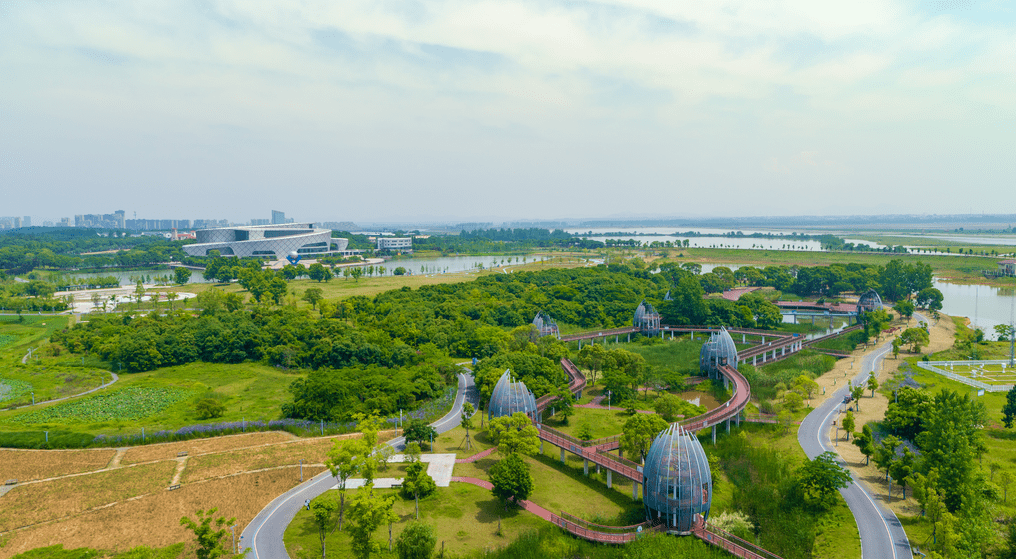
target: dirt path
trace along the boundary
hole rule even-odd
[[[184,456],[177,459],[178,464],[173,477],[170,483],[170,486],[179,485],[182,476],[186,468],[187,463],[189,459],[189,456]]]
[[[116,450],[116,454],[112,457],[110,461],[107,465],[105,469],[109,470],[112,469],[118,468],[123,457],[129,447],[121,447]]]
[[[834,449],[843,459],[850,470],[872,489],[872,493],[886,506],[890,508],[898,515],[914,516],[920,513],[920,507],[907,487],[907,499],[902,499],[903,494],[898,484],[893,484],[893,494],[891,502],[888,497],[889,485],[885,477],[885,472],[877,469],[873,462],[866,465],[866,459],[857,446],[848,441],[844,431],[839,431],[839,440],[836,440],[837,430],[830,426],[829,439],[837,441]],[[884,420],[890,397],[877,391],[873,397],[868,390],[859,402],[860,410],[854,412],[856,428],[858,432],[866,423]],[[951,317],[942,314],[940,319],[932,321],[930,325],[930,343],[923,353],[927,354],[945,350],[953,346],[956,327]],[[899,358],[886,357],[883,362],[883,370],[878,372],[877,377],[880,385],[892,378],[905,358],[914,355],[909,353],[901,353]],[[917,325],[917,320],[912,320],[909,327]]]

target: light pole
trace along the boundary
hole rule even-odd
[[[304,459],[300,459],[300,478],[301,484],[304,480],[303,469]]]
[[[609,389],[607,392],[608,398],[608,411],[610,410],[611,406],[611,399],[612,393]]]
[[[236,525],[235,524],[229,527],[232,533],[232,542],[233,552],[235,553],[237,552],[236,543],[235,529]]]
[[[34,407],[35,403],[35,395],[33,390],[32,395],[32,404]]]

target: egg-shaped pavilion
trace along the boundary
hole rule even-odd
[[[499,379],[492,392],[488,406],[488,419],[504,416],[509,416],[519,412],[525,413],[535,421],[540,421],[535,397],[522,381],[512,381],[510,370],[506,370]]]
[[[861,296],[858,301],[856,311],[859,318],[865,313],[873,311],[882,308],[883,304],[879,294],[874,289],[870,289]]]
[[[732,338],[725,328],[721,327],[719,331],[711,333],[710,340],[704,343],[700,351],[700,369],[703,374],[711,378],[717,378],[720,366],[727,365],[736,369],[738,361],[736,346]]]
[[[707,457],[698,439],[691,433],[685,431],[676,423],[657,435],[650,448],[643,468],[644,478],[643,498],[648,520],[665,524],[668,532],[678,534],[690,533],[695,522],[696,515],[701,515],[704,520],[708,519],[711,504],[712,490],[711,474]]]

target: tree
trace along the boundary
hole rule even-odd
[[[404,447],[403,454],[407,462],[412,463],[420,461],[421,457],[421,449],[419,444],[415,442],[410,442]]]
[[[850,440],[850,435],[855,427],[855,418],[852,411],[848,410],[845,415],[841,422],[841,426],[845,433],[847,440]]]
[[[669,423],[657,415],[636,413],[625,422],[620,439],[620,449],[632,457],[637,457],[644,461],[652,442],[659,433],[668,428]]]
[[[838,489],[847,487],[852,481],[850,473],[836,463],[837,457],[833,452],[825,452],[812,460],[808,460],[797,470],[797,480],[804,502],[818,509],[826,509],[836,502],[836,493]]]
[[[336,438],[325,462],[332,476],[336,479],[340,498],[338,531],[342,530],[344,507],[344,501],[347,480],[358,472],[359,468],[357,461],[357,457],[369,452],[366,446],[362,440],[352,439],[340,440]]]
[[[803,406],[803,398],[800,393],[792,391],[787,391],[784,395],[784,405],[787,410],[794,413],[801,409]]]
[[[878,390],[879,384],[873,371],[869,376],[867,382],[867,387],[871,392],[871,396],[873,399],[875,390]]]
[[[678,396],[668,393],[661,396],[654,402],[654,410],[668,423],[673,422],[682,411],[684,403]]]
[[[304,293],[302,299],[312,305],[312,308],[316,309],[318,304],[323,298],[323,290],[320,288],[307,288]]]
[[[909,448],[904,447],[901,455],[892,461],[889,467],[889,474],[901,488],[903,495],[903,499],[906,499],[906,488],[911,475],[913,473],[916,456]]]
[[[580,349],[577,361],[579,365],[585,367],[589,372],[588,378],[590,382],[590,385],[594,385],[607,359],[607,351],[602,344],[589,344]]]
[[[404,275],[408,272],[407,271],[405,267],[399,266],[400,267],[396,267],[393,271],[393,275],[400,276]]]
[[[539,449],[539,434],[537,428],[533,426],[528,416],[521,412],[517,412],[511,416],[504,416],[495,418],[488,423],[488,431],[494,443],[498,448],[498,452],[508,455],[532,455],[537,453]]]
[[[898,438],[892,435],[885,436],[877,447],[876,445],[874,456],[877,467],[881,470],[885,470],[887,479],[889,475],[889,469],[896,456],[896,450],[899,446],[901,442]]]
[[[349,515],[350,519],[351,544],[352,550],[355,556],[362,559],[368,559],[371,553],[377,551],[378,545],[372,539],[373,533],[383,524],[397,521],[398,517],[393,510],[395,496],[375,494],[372,483],[366,485],[355,493],[351,499]]]
[[[182,285],[187,283],[192,275],[191,270],[186,268],[180,267],[174,268],[174,277],[175,283]]]
[[[409,420],[404,428],[403,434],[407,442],[418,442],[422,447],[424,443],[432,443],[433,438],[437,435],[435,428],[431,426],[421,419],[414,418]]]
[[[427,464],[423,462],[413,462],[407,468],[402,487],[404,494],[413,496],[415,500],[416,510],[416,519],[419,520],[419,497],[426,496],[436,490],[436,484],[432,477],[427,473]]]
[[[493,465],[489,471],[490,480],[492,484],[492,493],[506,508],[510,500],[516,504],[521,500],[526,500],[533,490],[533,481],[528,465],[518,454],[509,454]]]
[[[356,283],[362,276],[364,272],[362,267],[353,267],[350,273]],[[329,278],[330,280],[330,275]]]
[[[818,384],[812,378],[807,375],[799,375],[794,382],[794,388],[804,394],[810,401],[811,395],[819,389]]]
[[[195,407],[198,418],[203,420],[212,419],[220,417],[225,413],[226,409],[225,405],[213,398],[205,398],[198,401]]]
[[[915,302],[920,306],[932,310],[941,310],[944,297],[939,289],[932,287],[928,287],[918,292],[915,298]]]
[[[901,300],[894,305],[893,309],[902,317],[906,318],[908,322],[912,316],[915,310],[915,306],[913,302],[909,300]]]
[[[175,291],[170,291],[166,293],[167,302],[168,300],[171,311],[173,307],[173,303],[179,296]],[[105,311],[105,302],[103,302],[103,307]]]
[[[936,395],[924,420],[925,430],[917,436],[916,442],[922,451],[924,468],[937,468],[943,479],[948,480],[943,489],[946,503],[950,511],[958,510],[964,494],[970,489],[973,478],[975,450],[980,446],[981,426],[987,423],[987,413],[983,404],[973,400],[966,394],[944,390]]]
[[[889,403],[883,424],[894,435],[913,441],[923,429],[922,424],[923,418],[927,417],[931,404],[932,396],[923,390],[919,390],[909,387],[902,387],[896,391],[895,398]]]
[[[1003,417],[1003,422],[1006,429],[1011,428],[1016,418],[1016,386],[1007,392],[1006,401],[1002,409]]]
[[[574,413],[574,396],[568,387],[561,387],[556,393],[557,399],[551,404],[555,411],[555,414],[563,416],[563,424],[568,425],[569,419]]]
[[[873,434],[870,426],[865,425],[860,433],[855,433],[853,444],[858,447],[860,451],[866,458],[866,465],[870,464],[870,458],[875,452]]]
[[[470,402],[465,402],[463,406],[460,423],[466,432],[465,441],[465,449],[468,450],[471,448],[470,431],[473,427],[473,417],[475,410],[473,406]]]
[[[997,341],[1003,342],[1005,341],[1009,341],[1012,335],[1013,331],[1013,326],[1009,325],[1001,324],[993,326],[997,336]]]
[[[323,496],[316,499],[311,503],[310,508],[314,524],[318,530],[321,547],[322,559],[326,558],[326,537],[330,532],[328,529],[331,524],[331,519],[336,510],[337,506],[334,500]]]
[[[319,282],[323,281],[330,280],[333,274],[332,274],[331,270],[322,265],[321,263],[317,262],[318,263],[311,264],[308,269],[308,276],[311,280]]]
[[[919,353],[921,348],[929,343],[929,333],[923,328],[907,328],[900,336],[900,342],[903,344],[908,344],[912,345],[912,353]]]
[[[141,280],[139,279],[136,284],[134,295],[138,309],[140,309],[140,304],[146,292],[146,290]]]
[[[1003,501],[1007,503],[1007,494],[1008,488],[1012,483],[1014,479],[1014,475],[1008,470],[1003,470],[999,475],[1000,479],[999,483],[1003,490]]]
[[[419,522],[410,522],[396,540],[396,549],[399,559],[430,559],[436,546],[437,541],[434,529],[432,526]]]
[[[863,392],[866,387],[862,385],[858,385],[858,386],[851,388],[851,395],[853,399],[858,410],[859,410],[859,399],[863,396]]]
[[[196,553],[197,559],[240,558],[242,554],[235,555],[226,549],[226,543],[224,539],[228,533],[228,527],[236,522],[235,518],[226,519],[222,517],[214,518],[217,508],[212,508],[206,512],[202,510],[197,510],[197,522],[185,516],[180,519],[180,524],[194,533],[197,545]]]

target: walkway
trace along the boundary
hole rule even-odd
[[[33,404],[26,404],[21,406],[10,408],[5,408],[8,410],[15,410],[39,405],[46,404],[50,404],[63,401],[93,393],[97,391],[111,386],[119,380],[119,376],[115,373],[110,372],[111,377],[110,381],[99,386],[79,393],[59,398],[44,401],[40,401]]]

